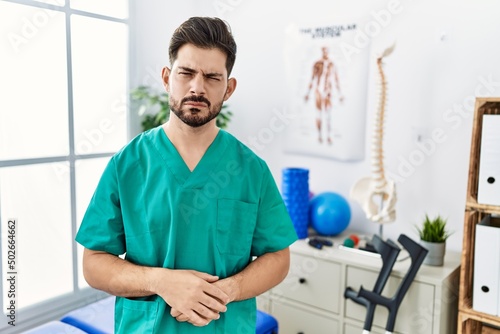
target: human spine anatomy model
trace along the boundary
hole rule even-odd
[[[387,84],[383,69],[383,58],[389,55],[393,52],[395,45],[392,45],[383,52],[377,59],[377,63],[379,78],[378,86],[379,90],[378,106],[374,122],[371,146],[371,176],[362,178],[355,183],[351,190],[350,197],[361,205],[368,219],[381,224],[393,222],[396,217],[395,207],[396,201],[396,191],[394,181],[386,179],[383,161],[384,156],[383,149],[384,122],[387,94]]]

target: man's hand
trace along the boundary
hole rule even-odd
[[[226,305],[230,300],[229,296],[220,288],[211,284],[220,278],[205,273],[192,270],[175,270],[166,268],[142,266],[131,263],[115,255],[100,251],[85,249],[83,259],[84,275],[90,286],[117,296],[128,297],[142,297],[154,295],[159,295],[175,310],[185,315],[190,323],[197,326],[205,326],[210,321],[219,318],[219,312],[226,312]]]
[[[212,284],[220,289],[228,295],[229,299],[228,303],[236,299],[239,293],[237,284],[236,279],[230,277],[225,279],[219,280],[214,281]],[[182,322],[187,322],[185,321],[191,322],[189,318],[184,314],[178,310],[172,307],[170,314],[175,317],[177,321]],[[216,319],[208,319],[204,318],[207,326],[212,320],[218,320]]]
[[[234,276],[218,280],[212,283],[212,284],[220,289],[225,293],[227,294],[229,299],[228,303],[233,301],[235,300],[239,300],[240,290],[239,291],[240,286],[239,286],[241,277],[237,276]]]
[[[262,255],[254,260],[244,269],[240,272],[230,277],[218,280],[216,276],[212,276],[207,274],[203,274],[207,283],[217,290],[222,292],[228,299],[223,300],[214,295],[210,295],[226,305],[230,302],[234,301],[243,300],[257,296],[280,283],[285,277],[288,272],[290,256],[288,247],[279,251]],[[218,317],[207,318],[203,315],[199,315],[196,319],[197,322],[193,322],[193,318],[178,308],[169,303],[172,307],[171,311],[171,315],[179,321],[187,321],[199,326],[198,324],[207,325],[210,321],[218,319]],[[212,312],[220,312],[212,308]]]
[[[220,318],[219,312],[226,312],[226,305],[230,300],[228,295],[221,289],[212,283],[218,281],[218,277],[192,270],[172,270],[167,273],[166,271],[160,271],[156,280],[156,291],[171,307],[171,315],[179,321],[187,321],[196,326],[205,326],[211,321]]]

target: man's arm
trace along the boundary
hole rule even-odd
[[[269,290],[281,282],[286,276],[289,270],[290,258],[289,247],[273,253],[267,253],[257,258],[249,264],[246,268],[236,275],[223,279],[214,282],[213,285],[221,288],[229,297],[229,301],[237,301],[255,297]],[[178,309],[172,308],[171,313],[178,321],[192,321]]]
[[[283,281],[289,270],[290,258],[289,247],[273,253],[267,253],[257,258],[248,265],[244,270],[233,276],[217,281],[211,284],[219,287],[229,295],[230,301],[234,301],[243,300],[257,296],[267,291]]]
[[[172,307],[180,311],[188,317],[190,322],[198,326],[204,326],[211,320],[220,318],[219,312],[226,312],[226,304],[230,301],[229,297],[219,286],[210,284],[217,281],[218,277],[204,273],[191,270],[173,270],[164,268],[146,267],[133,264],[114,255],[104,252],[85,249],[83,257],[83,268],[84,276],[89,285],[97,289],[102,290],[114,295],[125,297],[142,297],[156,294],[160,296]]]

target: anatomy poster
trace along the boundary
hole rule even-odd
[[[369,62],[369,47],[366,37],[355,22],[300,27],[293,25],[288,28],[285,46],[285,60],[287,81],[289,85],[291,113],[295,115],[294,122],[288,129],[285,144],[285,152],[304,154],[330,158],[342,161],[355,161],[364,159],[364,148],[365,138],[368,70]]]

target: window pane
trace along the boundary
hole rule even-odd
[[[67,86],[65,16],[59,12],[0,1],[0,35],[5,37],[0,40],[0,91],[2,95],[0,102],[0,160],[65,155],[69,153],[68,143]]]
[[[4,168],[0,169],[0,203],[2,222],[2,245],[4,245],[7,225],[3,222],[10,218],[18,218],[17,241],[17,251],[18,287],[19,293],[17,301],[17,305],[21,308],[73,291],[72,248],[72,242],[70,204],[69,168],[67,163],[54,163]],[[6,300],[5,289],[3,295],[5,304]],[[7,270],[2,270],[4,276]],[[6,276],[1,279],[5,282]],[[7,249],[3,246],[3,252]]]
[[[128,17],[128,0],[109,0],[105,1],[99,0],[71,0],[70,3],[71,8],[113,17],[124,19]]]
[[[91,198],[95,190],[102,173],[110,158],[100,158],[98,159],[78,160],[75,167],[76,173],[76,189],[77,211],[77,225],[79,227],[84,215]],[[82,257],[83,247],[78,244],[78,257],[79,287],[83,288],[88,286],[83,276],[82,269]]]
[[[77,154],[84,154],[108,152],[115,152],[125,144],[126,138],[126,116],[127,52],[127,28],[124,24],[73,15],[71,21],[73,68],[74,116],[75,122],[75,150]]]

